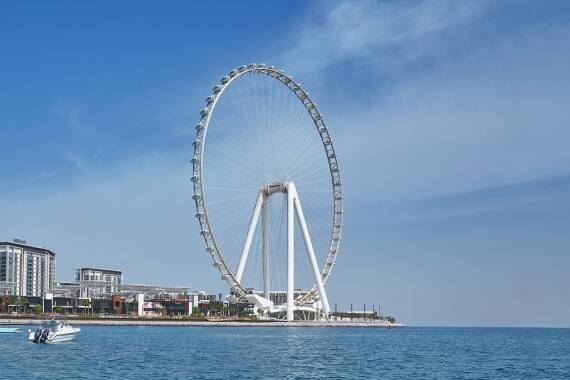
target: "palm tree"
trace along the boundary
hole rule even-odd
[[[23,297],[21,302],[23,306],[24,309],[24,313],[27,313],[28,305],[29,307],[29,302],[28,298]]]
[[[19,310],[21,305],[22,305],[22,301],[21,297],[16,297],[15,300],[16,310],[17,314]]]
[[[16,306],[17,304],[17,297],[13,296],[9,296],[7,300],[8,313],[9,312],[9,308],[12,304],[12,306]]]
[[[86,308],[89,308],[91,305],[91,300],[89,299],[82,299],[81,302],[81,306],[83,307],[84,311],[84,316],[86,313]]]
[[[137,300],[134,299],[129,302],[129,306],[131,313],[134,313],[138,308],[138,304]]]

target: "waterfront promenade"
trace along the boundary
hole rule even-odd
[[[135,319],[102,319],[71,319],[70,322],[77,325],[100,326],[146,326],[179,327],[351,327],[374,328],[393,328],[404,327],[404,325],[397,323],[392,323],[385,321],[352,321],[348,320],[336,321],[276,321],[210,320],[153,320],[143,319],[139,320]],[[0,319],[0,325],[36,325],[42,320],[38,319],[27,319],[15,318],[13,319]]]

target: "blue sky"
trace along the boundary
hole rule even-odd
[[[90,265],[123,269],[129,282],[183,285],[215,291],[225,290],[201,245],[193,216],[188,162],[197,113],[218,78],[232,68],[248,62],[267,62],[294,74],[316,100],[332,133],[342,166],[346,192],[346,226],[341,256],[328,285],[330,300],[341,308],[374,303],[409,324],[570,326],[569,282],[570,254],[570,109],[567,102],[570,97],[570,3],[563,1],[488,1],[464,2],[440,1],[284,2],[212,3],[170,2],[166,5],[147,2],[51,2],[6,3],[0,13],[0,206],[5,215],[0,222],[0,238],[20,237],[58,252],[58,279],[72,280],[75,267]]]

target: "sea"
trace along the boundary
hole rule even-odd
[[[393,329],[346,327],[339,328],[285,327],[107,327],[84,326],[76,341],[50,345],[27,342],[27,333],[11,334],[0,334],[0,379],[463,379],[570,379],[570,329],[540,328],[437,328],[410,327]]]

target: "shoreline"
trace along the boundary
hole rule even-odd
[[[69,322],[76,325],[87,326],[146,326],[169,327],[314,327],[325,327],[329,328],[336,327],[386,328],[386,329],[406,327],[403,324],[374,321],[298,321],[291,322],[283,321],[220,321],[158,320],[135,320],[131,319],[127,320],[113,319],[70,319]],[[42,319],[18,319],[0,319],[0,325],[36,325],[40,323]]]

